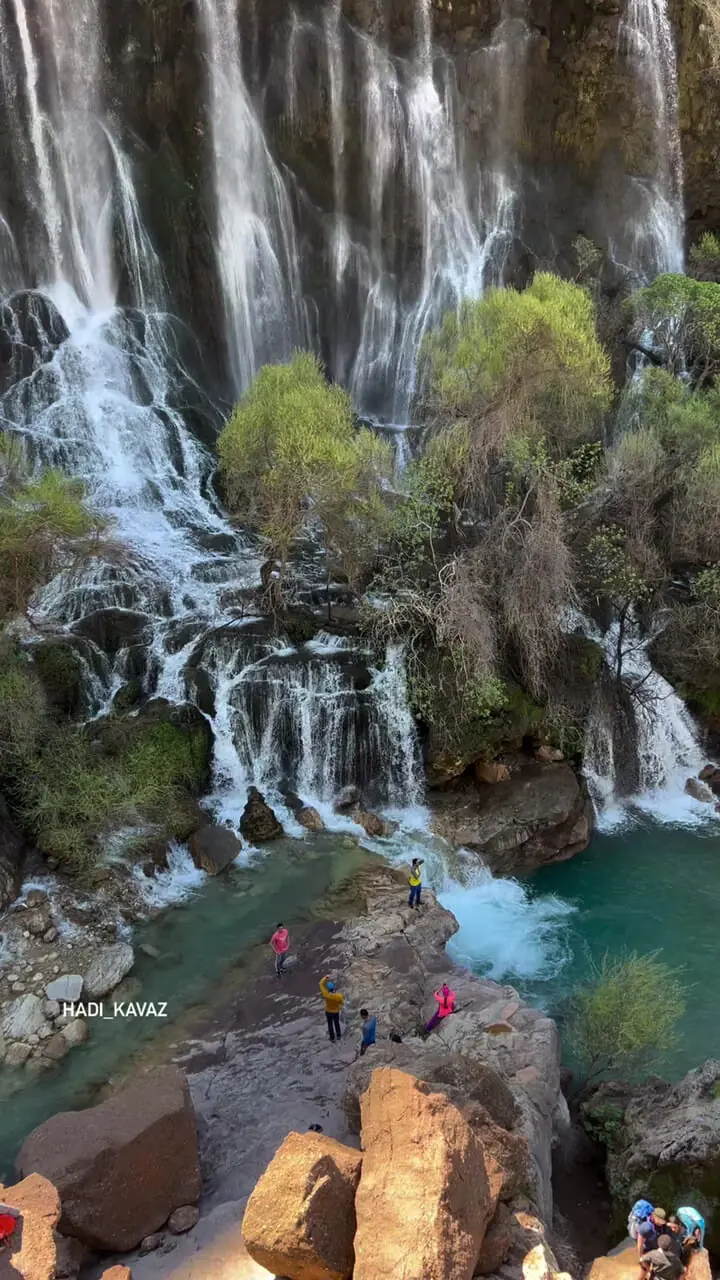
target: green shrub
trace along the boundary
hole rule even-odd
[[[321,526],[327,554],[337,554],[349,578],[356,578],[375,553],[387,516],[382,483],[391,471],[391,450],[370,430],[356,429],[351,401],[344,390],[327,382],[317,358],[304,352],[287,364],[264,367],[233,413],[218,442],[221,472],[230,510],[259,531],[268,541],[271,558],[279,561],[281,587],[293,542],[307,523]]]
[[[491,289],[479,300],[466,302],[458,313],[448,313],[439,329],[426,339],[424,356],[427,363],[430,401],[445,416],[470,422],[476,435],[481,428],[485,455],[493,448],[502,455],[508,438],[518,432],[547,439],[552,455],[562,455],[589,438],[596,430],[611,401],[610,362],[596,336],[594,309],[589,293],[577,285],[547,273],[538,273],[527,290]]]
[[[690,274],[700,280],[720,282],[720,238],[712,232],[704,232],[697,243],[691,247],[689,252]],[[720,30],[718,23],[718,18],[720,11],[715,0],[709,0],[709,4],[715,14],[715,22],[714,29],[716,37]],[[708,0],[703,0],[703,4],[707,4]]]
[[[657,954],[622,953],[616,956],[605,955],[598,965],[593,965],[589,979],[572,994],[564,1018],[565,1035],[584,1072],[585,1080],[589,1081],[612,1072],[626,1075],[648,1067],[659,1054],[670,1049],[676,1041],[675,1028],[685,1009],[685,991],[676,971],[660,960]]]
[[[19,480],[14,469],[9,478],[0,476],[0,621],[13,612],[24,613],[33,592],[44,583],[69,556],[88,550],[88,537],[99,532],[104,524],[87,508],[83,483],[57,471],[47,470],[34,479]]]
[[[689,368],[695,386],[705,386],[712,382],[720,369],[720,285],[677,274],[664,274],[657,277],[651,284],[631,295],[628,305],[634,317],[633,335],[641,344],[646,333],[651,332],[653,345],[660,350],[665,364],[671,373],[680,373]]]

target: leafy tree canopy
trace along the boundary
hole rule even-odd
[[[356,429],[351,401],[343,389],[326,381],[319,361],[309,353],[298,353],[289,364],[265,366],[234,411],[219,440],[218,449],[228,502],[232,512],[258,529],[268,540],[272,556],[279,559],[283,578],[292,544],[306,523],[316,521],[323,530],[327,550],[339,555],[349,576],[353,576],[373,551],[386,514],[381,482],[391,474],[391,451],[370,429]]]
[[[683,275],[668,273],[659,276],[649,285],[633,294],[628,303],[634,318],[633,335],[639,344],[657,351],[664,365],[673,373],[681,373],[687,368],[695,386],[705,386],[713,382],[720,370],[720,284]]]
[[[627,1075],[648,1067],[662,1053],[673,1047],[677,1023],[685,1009],[685,991],[677,972],[659,959],[658,954],[642,955],[632,953],[607,954],[593,967],[589,979],[571,996],[564,1023],[567,1040],[581,1064],[587,1082],[610,1073]]]
[[[548,273],[538,273],[529,287],[521,293],[509,288],[490,289],[481,299],[465,303],[458,313],[448,313],[439,329],[426,340],[425,355],[429,365],[430,401],[449,417],[466,419],[474,423],[490,416],[501,443],[516,430],[546,438],[553,454],[562,454],[593,434],[611,401],[610,362],[596,335],[593,303],[586,289]]]

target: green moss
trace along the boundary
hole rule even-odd
[[[83,684],[83,674],[82,665],[75,650],[69,642],[61,639],[51,639],[35,645],[32,650],[33,661],[50,704],[58,713],[68,716],[76,715],[82,708],[83,700],[82,690]]]

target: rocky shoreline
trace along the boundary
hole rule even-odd
[[[375,1066],[390,1066],[418,1077],[475,1110],[475,1120],[495,1161],[498,1198],[505,1205],[503,1241],[515,1261],[553,1229],[551,1158],[553,1144],[568,1125],[567,1107],[560,1088],[560,1041],[554,1022],[523,1003],[513,988],[481,980],[454,968],[443,950],[457,923],[428,890],[422,912],[407,909],[404,875],[378,864],[347,885],[348,900],[361,903],[348,921],[321,921],[300,933],[294,963],[280,984],[266,963],[225,1005],[212,1011],[194,1037],[176,1046],[171,1057],[186,1075],[197,1119],[203,1185],[199,1223],[185,1234],[161,1233],[128,1261],[136,1280],[244,1274],[222,1268],[241,1265],[240,1225],[245,1203],[266,1164],[290,1131],[320,1125],[324,1134],[354,1148],[358,1145],[358,1100]],[[347,1032],[339,1044],[328,1042],[317,984],[321,972],[334,971],[347,1001]],[[433,1005],[432,992],[450,972],[458,997],[458,1013],[427,1040],[419,1033]],[[361,1060],[358,1053],[360,1005],[367,1004],[378,1016],[378,1044]]]

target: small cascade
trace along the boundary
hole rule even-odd
[[[281,173],[272,159],[243,75],[237,7],[233,0],[195,0],[208,64],[216,227],[216,252],[225,310],[229,361],[235,392],[244,391],[262,364],[287,359],[295,347],[306,345],[307,327],[300,283],[298,252],[291,206]]]
[[[332,801],[345,786],[357,786],[368,802],[402,808],[418,803],[421,795],[420,766],[414,722],[408,709],[401,652],[391,647],[381,669],[370,666],[370,656],[349,641],[322,632],[311,642],[297,648],[284,639],[262,635],[252,625],[224,628],[200,642],[191,661],[200,663],[212,680],[216,705],[217,804],[224,819],[237,822],[245,803],[248,787],[252,784],[281,803],[284,793],[293,793],[317,807],[332,824]]]
[[[635,179],[638,212],[634,214],[629,265],[641,280],[662,272],[682,272],[684,268],[683,164],[679,122],[679,100],[676,56],[673,33],[666,0],[628,0],[619,31],[619,53],[630,60],[636,81],[639,106],[646,113],[654,144],[649,177]]]
[[[653,667],[647,653],[652,637],[642,638],[638,629],[633,628],[624,645],[622,662],[623,696],[621,701],[599,695],[588,725],[583,770],[602,826],[606,828],[624,821],[628,807],[645,810],[659,820],[673,822],[693,822],[713,816],[712,807],[693,800],[684,790],[688,777],[697,775],[705,762],[691,715],[672,687]],[[618,631],[616,623],[603,634],[585,620],[584,631],[604,648],[609,665],[613,668],[617,659]],[[633,770],[629,781],[621,760],[634,740]],[[632,719],[630,724],[625,723],[625,715]]]

